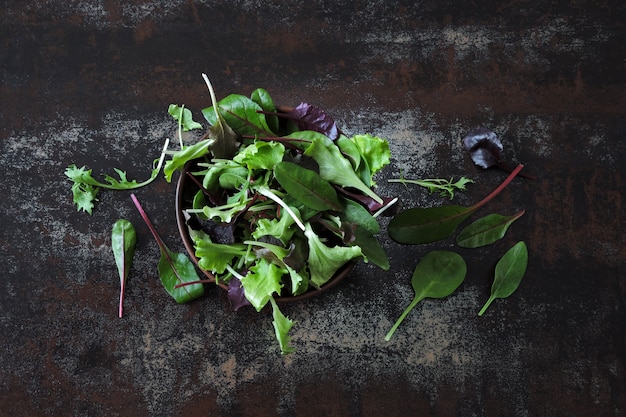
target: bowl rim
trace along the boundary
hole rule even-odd
[[[199,260],[195,254],[195,249],[188,231],[185,218],[183,213],[184,207],[184,202],[183,198],[185,186],[191,181],[187,178],[193,165],[197,163],[198,159],[186,162],[177,180],[175,206],[177,226],[180,235],[187,252],[195,266],[203,273],[209,282],[215,283],[215,277],[209,272],[203,269],[199,265]],[[305,293],[294,296],[275,296],[274,299],[280,303],[289,303],[311,298],[324,293],[338,284],[352,271],[358,261],[353,259],[342,266],[337,270],[331,279],[319,288],[314,288],[310,287]],[[216,283],[217,286],[224,290],[228,291],[228,284],[220,283]]]

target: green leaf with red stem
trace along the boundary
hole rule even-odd
[[[204,294],[204,289],[203,285],[199,283],[190,285],[179,286],[177,285],[200,280],[193,264],[186,255],[170,251],[157,232],[135,195],[131,193],[131,198],[144,221],[153,235],[159,247],[161,255],[158,265],[159,277],[165,289],[178,303],[182,304],[198,298]]]
[[[120,279],[119,316],[120,319],[123,315],[123,304],[125,289],[125,284],[130,271],[135,250],[137,238],[135,229],[130,221],[123,219],[118,219],[113,226],[111,236],[111,245]]]
[[[397,214],[390,222],[388,230],[391,238],[398,243],[407,244],[419,244],[430,243],[450,237],[461,223],[502,191],[524,167],[521,163],[513,171],[498,187],[482,200],[472,206],[468,207],[458,205],[424,208],[417,207],[405,210]]]

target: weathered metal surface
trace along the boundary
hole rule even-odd
[[[319,416],[396,415],[618,416],[626,413],[625,259],[624,180],[626,80],[624,6],[621,2],[505,2],[371,1],[367,2],[155,1],[73,1],[49,2],[4,1],[0,14],[0,179],[0,254],[5,270],[1,295],[0,413],[4,415],[187,415]],[[206,297],[187,306],[176,305],[160,287],[156,271],[158,250],[125,192],[103,192],[93,216],[75,212],[63,171],[68,164],[89,165],[97,173],[123,167],[131,178],[145,178],[166,137],[173,137],[176,125],[165,115],[168,103],[182,103],[197,112],[210,101],[200,74],[208,73],[220,96],[264,86],[280,104],[307,101],[327,109],[348,133],[369,132],[390,140],[394,161],[379,180],[381,194],[400,195],[405,206],[447,203],[419,189],[387,184],[384,178],[470,176],[477,182],[456,201],[462,205],[476,202],[504,178],[502,171],[478,171],[461,149],[460,139],[469,128],[486,125],[502,136],[508,161],[524,163],[538,180],[517,180],[481,213],[527,211],[501,242],[483,249],[461,250],[449,242],[403,248],[382,235],[393,265],[387,273],[362,263],[338,288],[316,299],[283,308],[297,323],[292,336],[297,353],[283,357],[277,351],[269,312],[231,311],[223,294],[210,288]],[[444,300],[427,300],[414,310],[389,343],[382,338],[411,298],[410,275],[421,255],[437,247],[459,251],[468,263],[468,278],[456,294]],[[526,240],[530,253],[529,269],[518,291],[511,298],[496,301],[484,317],[475,315],[487,297],[494,263],[516,240]],[[124,319],[117,319],[118,279],[109,244],[110,227],[121,216],[134,222],[139,234],[137,253],[127,289]],[[183,250],[174,222],[174,186],[161,179],[136,193],[171,248]]]

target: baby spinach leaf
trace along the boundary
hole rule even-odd
[[[514,293],[518,287],[527,269],[528,255],[528,251],[525,242],[520,241],[507,251],[501,259],[496,264],[494,281],[491,290],[491,295],[478,314],[481,317],[493,301],[497,298],[504,298],[508,297]]]
[[[204,295],[204,288],[202,284],[198,283],[180,286],[188,282],[198,282],[200,279],[192,263],[187,256],[182,253],[175,253],[169,250],[152,224],[135,195],[131,193],[131,198],[142,218],[155,238],[161,254],[158,264],[159,277],[166,291],[179,303],[185,303]]]
[[[278,132],[279,128],[279,121],[277,115],[268,115],[267,113],[276,113],[276,108],[272,98],[266,90],[262,88],[258,88],[252,92],[251,96],[251,100],[258,104],[266,114],[266,121],[269,128],[274,132]]]
[[[396,330],[413,308],[424,298],[443,298],[452,294],[461,284],[465,278],[467,268],[465,262],[461,256],[456,253],[448,251],[433,251],[426,254],[418,264],[415,269],[412,278],[412,284],[415,294],[414,298],[395,323],[385,337],[385,340],[389,341]]]
[[[294,352],[296,350],[290,344],[291,339],[288,334],[295,322],[283,315],[273,297],[270,300],[273,311],[273,324],[275,331],[276,337],[279,343],[280,348],[283,355]]]
[[[262,113],[263,110],[261,106],[248,97],[238,94],[231,94],[222,99],[218,102],[210,107],[203,109],[202,112],[208,122],[213,126],[217,121],[217,109],[219,109],[219,114],[238,136],[246,135],[259,136],[263,137],[268,136],[277,136],[269,127],[266,121],[266,115]]]
[[[119,219],[113,224],[111,235],[111,245],[119,275],[120,279],[119,316],[120,319],[123,315],[123,303],[125,290],[125,286],[132,263],[136,245],[137,237],[135,229],[130,221],[123,219]]]
[[[510,183],[524,166],[520,164],[495,190],[482,200],[470,207],[458,206],[459,205],[424,208],[417,207],[405,210],[397,214],[390,222],[388,232],[392,239],[399,243],[406,244],[416,244],[429,243],[447,238],[453,234],[457,227],[461,223],[498,194]]]
[[[511,216],[505,216],[497,214],[490,214],[477,220],[464,228],[457,237],[456,241],[459,246],[467,248],[475,248],[489,245],[504,237],[510,225],[524,214],[526,210],[523,210],[518,213]]]
[[[311,170],[294,163],[284,161],[275,166],[274,170],[275,178],[285,190],[289,194],[306,206],[312,209],[321,211],[328,210],[341,211],[341,205],[335,190],[329,182],[321,178],[318,174]]]

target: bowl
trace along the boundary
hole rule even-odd
[[[215,278],[210,272],[203,269],[199,266],[198,259],[195,254],[195,250],[193,242],[189,233],[184,214],[184,210],[192,207],[192,200],[193,196],[200,188],[193,179],[191,174],[197,166],[198,161],[191,161],[186,164],[181,172],[177,183],[175,207],[178,230],[184,245],[189,256],[196,266],[205,276],[208,281],[215,282]],[[279,296],[275,296],[275,300],[279,303],[285,303],[298,301],[317,296],[336,286],[340,282],[351,272],[357,262],[354,260],[348,262],[338,269],[328,282],[319,288],[310,287],[307,291],[299,295]],[[224,283],[216,283],[217,286],[227,291],[229,287]]]

